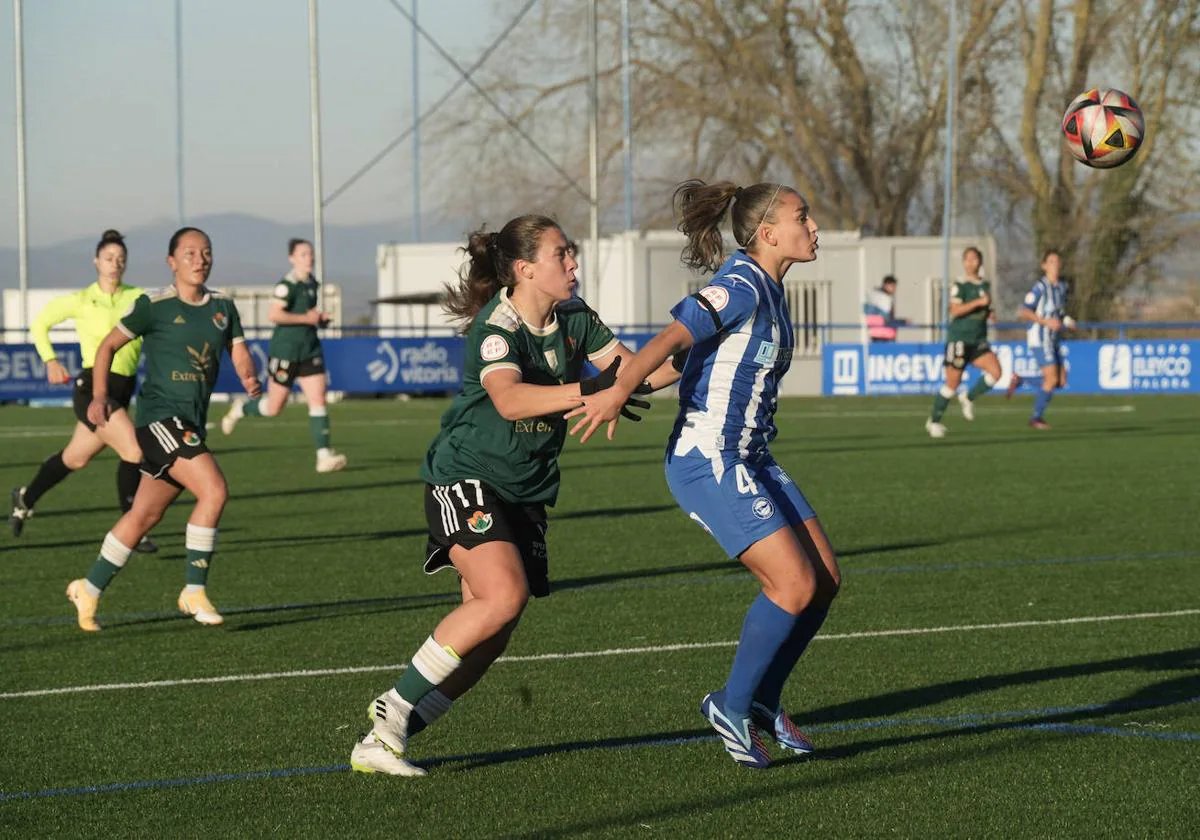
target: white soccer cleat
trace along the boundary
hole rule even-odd
[[[931,438],[939,439],[945,437],[947,433],[947,429],[945,425],[939,422],[935,422],[931,419],[927,419],[925,423],[925,427]]]
[[[964,419],[970,421],[974,421],[974,410],[973,403],[969,398],[968,394],[964,392],[959,392],[957,396]]]
[[[341,453],[331,452],[328,454],[318,454],[316,464],[316,471],[319,473],[329,473],[339,471],[345,468],[347,464],[347,457]]]
[[[177,603],[179,610],[183,613],[191,616],[199,623],[210,626],[223,624],[224,620],[209,600],[205,591],[189,591],[185,588],[180,594]]]
[[[246,401],[243,399],[235,399],[229,410],[221,419],[221,430],[226,435],[231,435],[235,429],[237,424],[244,416],[243,407]]]
[[[86,579],[71,580],[66,590],[66,595],[76,608],[79,628],[87,632],[97,632],[101,630],[101,626],[96,622],[95,617],[98,605],[99,596],[90,594],[85,585]]]
[[[426,776],[426,771],[398,756],[379,742],[375,733],[371,732],[358,742],[352,750],[350,764],[353,771],[367,773],[382,773],[395,776],[414,777]]]
[[[397,696],[390,690],[372,701],[368,709],[368,716],[373,722],[373,735],[388,749],[397,756],[402,756],[406,750],[408,721],[413,707],[401,699],[397,702]]]

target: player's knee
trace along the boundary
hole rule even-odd
[[[273,417],[279,414],[282,409],[282,405],[277,405],[269,399],[262,399],[259,405],[259,412],[262,417]]]
[[[801,576],[797,575],[782,580],[765,589],[768,598],[787,612],[794,614],[800,614],[813,600],[817,593],[816,581],[810,576]]]
[[[61,458],[64,466],[68,469],[73,471],[81,469],[87,465],[93,456],[89,453],[76,453],[72,452],[68,449],[63,451]]]
[[[197,503],[207,508],[219,511],[225,506],[228,498],[228,488],[224,479],[213,482],[204,488],[197,494]]]

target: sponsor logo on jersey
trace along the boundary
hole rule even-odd
[[[548,365],[552,371],[556,370],[558,366],[557,352],[554,348],[544,351],[544,356]]]
[[[191,430],[185,430],[182,436],[182,440],[186,445],[194,447],[200,445],[201,440],[198,434]]]
[[[728,305],[729,299],[729,293],[725,288],[717,286],[707,286],[699,292],[713,307],[717,311],[721,311]]]
[[[212,322],[217,329],[223,331],[228,327],[228,319],[224,312],[216,312],[212,318]]]
[[[486,532],[493,526],[493,516],[478,510],[473,512],[467,521],[468,528],[474,533],[481,534]]]
[[[210,355],[210,343],[206,342],[199,351],[190,346],[186,348],[190,357],[191,371],[171,370],[171,380],[178,382],[195,382],[206,381],[210,373],[209,369],[213,361]]]
[[[507,341],[502,337],[498,335],[490,335],[480,344],[480,356],[483,361],[495,361],[504,357],[509,353],[509,346]]]
[[[769,520],[774,513],[774,506],[769,500],[763,497],[756,497],[752,504],[752,511],[755,516],[761,520]]]

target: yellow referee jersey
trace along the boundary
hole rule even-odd
[[[58,297],[47,304],[32,322],[31,330],[38,353],[45,363],[55,359],[55,353],[49,337],[50,328],[66,320],[74,319],[84,368],[92,368],[99,345],[144,292],[141,288],[120,284],[111,296],[102,290],[96,282],[79,291]],[[111,367],[113,373],[126,376],[135,376],[142,343],[141,337],[125,345],[115,354]]]

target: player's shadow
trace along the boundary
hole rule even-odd
[[[1200,701],[1200,647],[1172,651],[964,680],[876,698],[857,704],[838,704],[819,713],[849,713],[838,725],[818,726],[826,731],[839,729],[869,732],[904,728],[909,734],[872,737],[843,746],[820,749],[816,761],[849,759],[867,752],[934,740],[947,743],[945,748],[915,756],[910,751],[897,751],[898,759],[890,764],[861,766],[852,761],[816,776],[767,773],[755,787],[755,801],[766,801],[825,786],[842,786],[885,773],[910,774],[927,766],[943,766],[960,761],[977,761],[988,754],[1011,751],[1012,741],[977,742],[968,737],[1005,731],[1027,733],[1029,738],[1092,736],[1099,728],[1092,721],[1121,713],[1162,709]],[[1015,684],[1036,683],[1116,671],[1184,672],[1111,701],[1081,706],[990,715],[877,720],[876,715],[910,711],[916,706]],[[453,773],[541,757],[592,750],[674,746],[702,740],[717,741],[710,728],[697,728],[618,738],[606,738],[443,757],[416,762],[427,768],[442,766]],[[703,813],[744,805],[746,793],[740,787],[732,793],[700,796],[666,805],[650,805],[628,813],[608,811],[603,817],[538,830],[528,836],[570,836]],[[775,761],[776,768],[814,759],[794,757]],[[815,713],[803,716],[801,723],[814,723]],[[855,713],[868,718],[855,723]],[[727,761],[714,755],[711,761]]]

